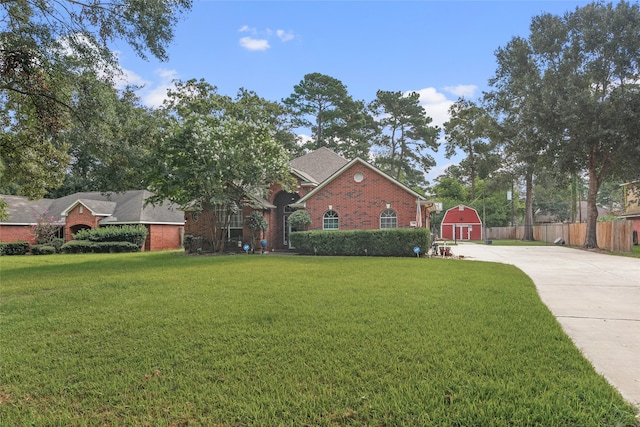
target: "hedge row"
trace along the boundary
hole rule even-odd
[[[414,247],[420,248],[420,253],[425,254],[429,248],[430,240],[430,234],[428,230],[423,228],[409,229],[395,228],[397,229],[337,231],[304,231],[291,233],[291,242],[297,252],[303,254],[354,256],[383,256],[404,257],[415,256]]]
[[[28,242],[20,241],[18,242],[0,242],[0,255],[23,255],[29,252],[30,246]]]
[[[121,241],[122,242],[94,242],[86,240],[73,240],[66,243],[61,248],[63,252],[68,254],[87,253],[109,253],[132,252],[140,252],[140,247],[134,243]]]
[[[38,244],[40,245],[35,245],[31,246],[31,253],[34,255],[49,255],[54,254],[57,252],[56,247],[48,244]]]
[[[122,226],[118,226],[102,227],[94,229],[88,229],[82,230],[74,234],[73,239],[78,240],[96,242],[129,242],[134,244],[141,248],[144,244],[148,231],[144,225],[126,225]]]

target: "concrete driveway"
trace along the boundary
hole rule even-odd
[[[542,300],[555,316],[567,334],[599,373],[603,375],[628,401],[640,408],[640,259],[609,255],[559,246],[502,246],[467,243],[459,243],[453,249],[454,255],[463,255],[465,259],[497,262],[515,265],[532,279]]]

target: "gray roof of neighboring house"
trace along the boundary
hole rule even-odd
[[[145,200],[153,194],[145,190],[136,190],[119,193],[82,192],[55,199],[44,199],[31,201],[24,197],[16,196],[0,196],[7,201],[9,218],[3,224],[34,224],[38,214],[46,212],[54,217],[57,222],[64,223],[63,213],[77,204],[81,203],[95,214],[105,216],[99,223],[104,224],[147,224],[160,223],[171,224],[184,223],[184,213],[177,207],[166,200],[162,205],[154,206],[149,204],[145,206]]]
[[[327,148],[323,147],[290,161],[290,165],[295,172],[303,178],[314,184],[318,184],[323,182],[349,162],[348,160],[339,155]]]
[[[59,212],[57,216],[54,212],[49,212],[52,199],[29,200],[27,197],[6,195],[1,195],[0,198],[4,199],[7,203],[7,209],[8,219],[5,221],[0,221],[0,223],[9,224],[37,224],[37,219],[41,214],[53,215],[55,222],[64,222],[60,217]]]

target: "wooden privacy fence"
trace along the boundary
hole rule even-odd
[[[633,244],[633,227],[631,221],[621,220],[607,222],[598,222],[596,229],[598,247],[616,252],[631,252]],[[553,243],[556,239],[560,238],[564,239],[566,245],[577,246],[583,246],[586,234],[586,223],[555,223],[553,224],[545,224],[533,226],[533,232],[535,240]],[[514,226],[512,227],[488,227],[485,232],[485,240],[522,239],[524,232],[524,226]]]

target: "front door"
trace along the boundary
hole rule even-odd
[[[276,195],[273,203],[276,207],[276,221],[274,233],[274,241],[276,236],[279,236],[274,245],[276,249],[290,249],[289,235],[290,229],[288,218],[292,211],[289,205],[299,200],[300,196],[295,193],[289,193],[282,191]]]
[[[292,248],[289,236],[291,231],[291,227],[288,220],[290,215],[293,211],[289,206],[285,206],[283,216],[283,245],[289,249]]]

